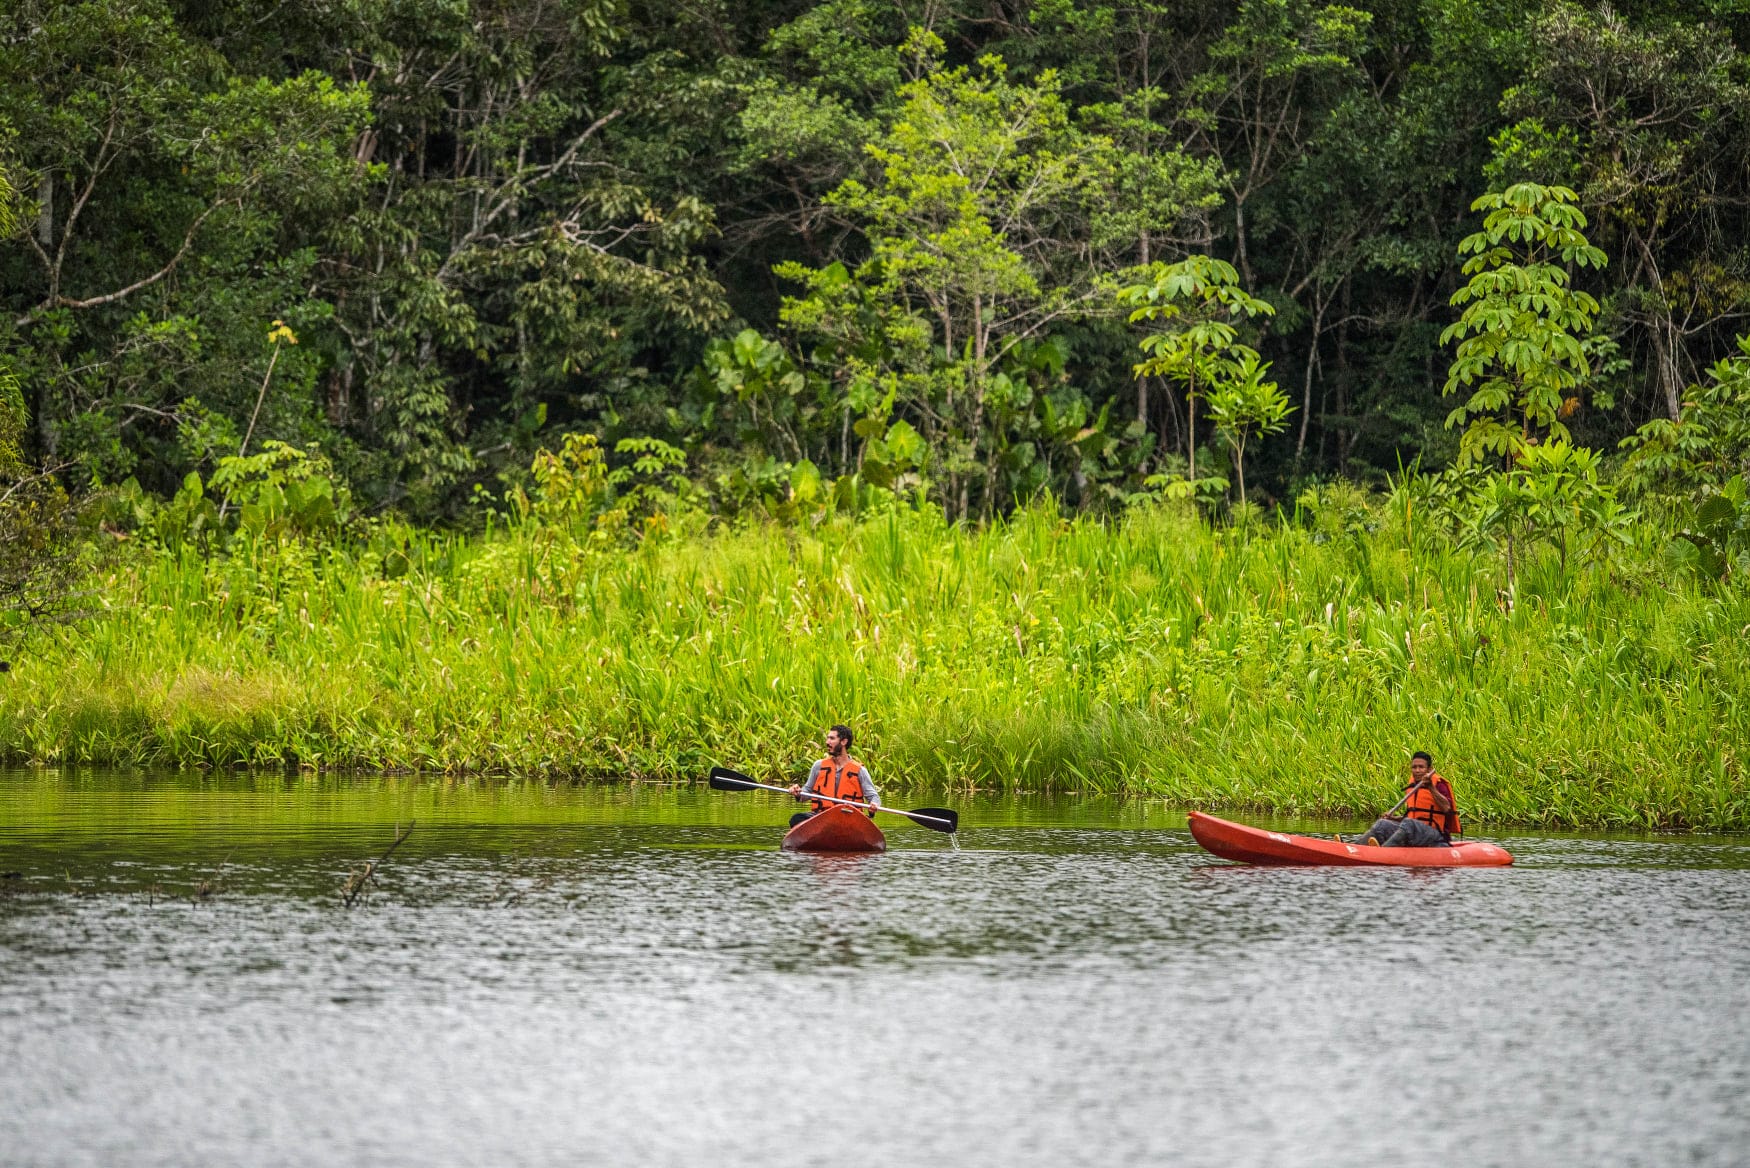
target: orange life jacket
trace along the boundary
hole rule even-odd
[[[1449,838],[1462,831],[1456,808],[1456,801],[1451,792],[1450,784],[1436,773],[1430,773],[1428,786],[1418,787],[1411,792],[1405,805],[1405,816],[1423,821],[1430,824]],[[1452,809],[1448,811],[1441,811],[1434,797],[1435,789],[1446,798]]]
[[[859,762],[847,755],[841,760],[836,760],[830,755],[819,760],[820,769],[814,793],[832,798],[861,802],[865,801],[862,789],[863,770]],[[815,799],[812,803],[813,810],[817,812],[835,805]]]

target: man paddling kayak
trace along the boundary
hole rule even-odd
[[[790,785],[790,793],[799,800],[813,794],[869,804],[872,808],[880,805],[879,795],[864,764],[847,754],[854,737],[848,726],[838,724],[830,728],[825,737],[827,756],[815,762],[805,785]],[[832,804],[814,800],[811,811],[798,813],[791,818],[792,827],[827,808]],[[872,819],[874,814],[871,809],[868,813]]]
[[[1418,750],[1411,757],[1411,782],[1405,787],[1404,812],[1402,818],[1382,817],[1356,842],[1389,847],[1436,847],[1450,845],[1451,836],[1461,831],[1455,800],[1450,784],[1433,770],[1431,754]]]

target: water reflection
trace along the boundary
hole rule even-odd
[[[0,775],[0,868],[23,874],[0,882],[0,1060],[24,1069],[0,1115],[0,1161],[27,1163],[621,1163],[1318,1164],[1404,1156],[1402,1116],[1439,1115],[1413,1133],[1416,1156],[1477,1164],[1736,1163],[1745,1138],[1750,1042],[1736,1023],[1750,1006],[1750,850],[1741,839],[1512,837],[1518,868],[1492,871],[1258,870],[1216,863],[1191,844],[1181,812],[1137,801],[956,800],[968,826],[959,853],[938,834],[896,825],[881,857],[792,856],[778,852],[787,804],[693,789],[246,776]],[[411,818],[419,822],[359,909],[339,908],[339,884]],[[826,1086],[851,1098],[831,1123],[798,1101]]]

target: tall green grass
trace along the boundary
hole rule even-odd
[[[757,529],[614,552],[583,549],[562,533],[530,526],[471,538],[422,535],[388,560],[365,548],[270,544],[215,558],[149,552],[97,582],[109,617],[59,632],[0,681],[0,752],[13,759],[114,764],[277,765],[623,777],[698,776],[714,761],[773,778],[799,772],[830,722],[853,724],[859,753],[885,788],[927,784],[1127,792],[1215,808],[1365,814],[1393,801],[1410,750],[1428,748],[1476,820],[1557,825],[1750,827],[1745,755],[1750,736],[1750,598],[1677,581],[1627,583],[1534,561],[1507,596],[1497,563],[1442,547],[1414,549],[1400,531],[1322,537],[1288,524],[1219,531],[1176,511],[1137,511],[1118,521],[1063,518],[1048,506],[972,532],[923,513],[830,522],[817,530]]]

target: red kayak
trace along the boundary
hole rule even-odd
[[[866,853],[886,851],[885,836],[868,815],[847,806],[833,806],[810,817],[789,830],[781,843],[784,851],[806,852]]]
[[[1384,847],[1352,844],[1255,828],[1193,811],[1189,817],[1190,830],[1198,843],[1209,852],[1225,859],[1260,865],[1312,865],[1426,867],[1499,867],[1513,864],[1512,854],[1492,843],[1468,841],[1437,847]]]

